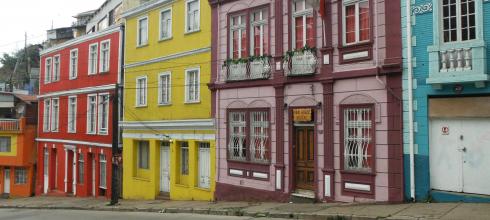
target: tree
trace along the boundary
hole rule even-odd
[[[4,53],[0,58],[0,64],[3,64],[0,68],[0,82],[8,83],[11,75],[14,71],[18,59],[20,62],[16,70],[15,75],[12,75],[12,79],[13,83],[21,84],[25,83],[29,81],[29,75],[27,71],[27,64],[25,56],[25,49],[21,49],[11,54]],[[42,45],[27,45],[27,55],[29,63],[29,68],[39,68],[39,53]]]

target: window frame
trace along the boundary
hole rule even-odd
[[[148,100],[148,78],[145,74],[145,76],[140,76],[136,78],[136,84],[135,88],[136,96],[136,100],[135,107],[147,107],[148,102],[147,98]],[[140,93],[141,89],[144,89],[144,103],[141,103],[140,105]],[[142,88],[140,88],[139,80],[143,80],[143,79],[145,80],[144,87]]]
[[[307,5],[307,1],[305,0],[292,0],[291,9],[291,45],[290,45],[292,50],[299,49],[301,48],[296,48],[296,33],[295,18],[299,17],[303,17],[303,42],[304,40],[303,47],[308,44],[307,43],[307,29],[306,27],[307,19],[306,19],[310,14],[313,18],[313,28],[312,26],[313,32],[314,43],[313,47],[316,47],[316,21],[317,17],[315,11],[312,7],[307,9],[306,7]],[[302,1],[304,8],[302,11],[296,12],[294,9],[294,2]]]
[[[362,44],[370,42],[374,41],[373,40],[373,19],[375,19],[372,12],[372,5],[371,0],[341,0],[343,1],[339,3],[341,6],[342,14],[341,18],[342,24],[341,35],[342,33],[342,45],[344,46],[348,46]],[[363,2],[367,2],[369,8],[368,12],[369,18],[369,36],[367,40],[360,41],[360,21],[359,4]],[[351,6],[355,4],[355,41],[351,43],[347,43],[346,20],[346,7]]]
[[[200,31],[201,27],[201,9],[200,0],[186,0],[185,3],[185,22],[184,33],[187,34],[198,32]],[[195,29],[189,29],[189,3],[191,3],[192,2],[197,2],[198,7],[197,11],[198,13],[197,18],[198,16],[197,23],[197,28]]]
[[[98,73],[98,62],[99,56],[98,52],[99,48],[98,42],[97,42],[89,45],[88,60],[88,75],[94,75]],[[92,59],[92,54],[95,53],[95,57],[96,58]],[[91,66],[94,66],[95,70],[92,72]],[[95,45],[95,49],[91,49],[94,47]]]
[[[78,74],[78,66],[79,52],[78,48],[76,48],[71,50],[70,51],[70,58],[69,75],[69,80],[72,80],[77,78]],[[73,54],[74,53],[77,55],[73,56]]]
[[[172,7],[168,7],[161,10],[160,9],[159,16],[159,40],[162,41],[170,39],[173,37],[173,12]],[[162,36],[163,32],[163,23],[162,18],[163,18],[162,14],[167,12],[171,13],[170,14],[170,20],[169,32],[167,37],[164,37]]]
[[[457,41],[452,41],[444,42],[444,11],[443,2],[439,1],[436,3],[439,11],[439,16],[438,14],[437,22],[439,23],[438,27],[440,35],[439,38],[439,42],[442,44],[461,44],[479,41],[481,40],[480,32],[482,32],[482,28],[479,24],[480,20],[479,16],[483,16],[481,13],[480,15],[481,9],[477,8],[483,6],[476,0],[474,2],[475,7],[474,11],[475,21],[475,38],[462,41],[462,31],[463,33],[462,27],[461,0],[456,0],[456,31]]]
[[[98,95],[97,102],[97,126],[97,131],[99,135],[108,135],[109,133],[109,120],[110,112],[109,114],[110,108],[110,99],[111,97],[109,93],[107,92],[103,93],[99,93]],[[105,107],[106,109],[106,114],[105,123],[107,127],[106,126],[105,131],[102,127],[103,122],[102,120],[103,116],[101,111],[103,110],[103,103],[100,101],[103,100],[103,97],[107,97],[107,103]]]
[[[60,101],[59,97],[55,97],[57,98],[51,98],[51,116],[50,118],[51,120],[50,125],[51,123],[50,130],[52,132],[59,132],[59,119],[60,105]],[[56,106],[57,108],[55,113],[55,102],[53,101],[56,101]],[[55,116],[57,117],[54,117]]]
[[[84,154],[80,152],[78,155],[77,162],[78,167],[77,184],[83,185],[85,182],[85,178],[84,180],[85,174],[85,166],[84,168],[85,163],[85,159]]]
[[[149,157],[150,151],[150,142],[147,140],[138,140],[137,143],[137,169],[141,169],[148,170],[150,169],[150,155]],[[146,154],[144,155],[142,155],[142,147],[145,147],[146,149]],[[144,142],[148,144],[145,146],[143,146],[140,144]],[[142,159],[146,159],[146,162],[142,160]],[[145,158],[142,157],[145,156]]]
[[[137,35],[136,40],[136,45],[137,47],[141,47],[145,46],[149,44],[149,20],[148,15],[144,15],[146,16],[139,17],[137,20],[137,24],[136,35]],[[144,33],[139,31],[142,31],[140,30],[141,22],[142,20],[146,20],[146,42],[141,42],[141,39],[139,39],[143,36],[140,34]]]
[[[200,67],[195,67],[197,68],[190,68],[185,70],[185,87],[184,85],[185,91],[185,103],[188,104],[196,103],[200,103],[201,99],[200,80]],[[193,71],[197,72],[197,87],[195,91],[197,91],[196,98],[192,100],[189,99],[190,93],[189,89],[191,88],[188,82],[190,73],[195,72]]]
[[[270,35],[271,37],[271,28],[270,23],[271,15],[270,8],[267,4],[267,6],[262,6],[250,9],[248,14],[248,23],[250,27],[249,32],[250,30],[248,43],[249,45],[249,53],[248,51],[249,56],[263,56],[271,54],[270,48],[271,42]],[[261,54],[255,54],[254,32],[254,27],[262,25],[262,32],[260,33],[261,41],[260,39],[261,47]],[[257,12],[261,12],[262,19],[260,21],[252,22],[252,15]],[[264,12],[266,12],[267,16],[268,17],[264,18]],[[267,45],[264,45],[266,41],[265,40],[267,37]],[[267,29],[267,36],[264,35]],[[265,53],[266,50],[269,53]]]
[[[229,27],[228,31],[229,37],[229,58],[234,59],[238,59],[243,58],[242,55],[243,48],[245,48],[245,57],[249,57],[249,53],[248,49],[250,44],[249,41],[252,39],[247,39],[245,42],[245,45],[242,45],[242,31],[245,31],[245,36],[248,38],[250,37],[248,31],[249,24],[248,23],[249,19],[249,15],[248,11],[246,12],[242,12],[234,14],[228,16]],[[239,36],[238,43],[239,41],[238,57],[234,58],[234,50],[233,43],[234,39],[233,34],[234,31],[238,31],[238,38]],[[245,21],[239,25],[232,25],[234,17],[238,17],[241,22],[242,18],[243,17]]]
[[[45,58],[45,66],[44,83],[46,84],[51,83],[52,78],[53,64],[53,59],[52,57],[49,57]],[[48,62],[49,60],[49,64],[48,66]],[[48,71],[48,67],[49,65],[49,69]]]
[[[43,102],[43,132],[46,132],[44,133],[50,132],[51,128],[51,99],[44,99]]]
[[[76,133],[77,129],[77,96],[75,95],[73,96],[69,96],[68,99],[68,104],[67,129],[67,133]],[[70,128],[70,126],[73,122],[73,129]],[[72,104],[74,104],[74,105],[72,108]],[[72,112],[73,110],[73,114]],[[74,115],[74,119],[73,117]]]
[[[108,73],[110,70],[110,65],[111,47],[111,41],[112,40],[108,39],[100,42],[99,54],[99,69],[98,73]],[[102,68],[104,67],[103,64],[104,59],[103,54],[104,50],[102,45],[107,44],[107,48],[105,49],[107,52],[107,64],[106,68]]]
[[[23,167],[15,167],[14,172],[14,184],[17,185],[22,185],[27,184],[28,175],[28,171],[27,168]],[[20,171],[22,172],[19,172]]]
[[[158,80],[158,105],[163,106],[167,105],[171,105],[172,101],[171,91],[172,89],[172,80],[171,73],[172,72],[168,71],[160,74],[159,73]],[[167,92],[167,102],[163,102],[162,91],[163,90],[162,77],[164,77],[164,76],[168,77]]]
[[[107,158],[105,154],[99,154],[99,188],[106,189],[107,189]],[[104,172],[101,171],[104,170]],[[103,183],[105,184],[102,184]]]
[[[97,108],[98,95],[96,94],[88,94],[87,97],[87,103],[86,122],[86,134],[88,134],[93,135],[97,133]],[[88,115],[90,115],[90,108],[92,103],[91,103],[90,99],[91,97],[95,97],[94,106],[95,104],[93,120],[94,126],[93,132],[92,130],[88,130],[92,127],[90,127],[91,123],[90,118],[92,118]]]
[[[1,150],[2,148],[1,144],[3,140],[8,140],[7,142],[8,144],[6,145],[8,145],[5,149],[5,151],[2,151],[0,150],[0,153],[11,153],[12,151],[12,139],[11,141],[12,137],[10,136],[0,136],[0,148]]]
[[[53,56],[53,64],[52,73],[51,82],[56,82],[60,81],[61,71],[61,58],[60,54],[58,54]],[[56,65],[55,61],[58,60],[57,65]],[[57,67],[57,68],[54,67],[58,66]]]

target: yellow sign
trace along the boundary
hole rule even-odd
[[[293,109],[293,121],[296,122],[308,122],[312,121],[312,109],[308,108],[303,108],[305,109]]]

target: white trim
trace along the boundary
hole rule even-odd
[[[137,62],[126,64],[125,64],[124,68],[129,68],[141,66],[149,64],[151,64],[166,61],[173,59],[181,58],[187,56],[194,55],[211,51],[211,47],[206,47],[204,48],[200,48],[187,51],[173,54],[165,56],[147,60],[141,62]]]
[[[116,25],[116,26],[105,29],[102,31],[89,34],[78,37],[72,40],[66,42],[47,49],[43,50],[40,52],[40,56],[43,56],[49,53],[51,53],[65,48],[73,45],[89,41],[90,40],[101,37],[111,34],[115,32],[119,32],[121,29],[121,25]]]
[[[214,130],[214,119],[195,119],[193,120],[179,120],[157,121],[124,121],[120,122],[121,127],[126,130],[142,130],[140,129],[146,130],[151,129],[162,130],[160,129],[167,130]]]
[[[89,44],[88,57],[88,71],[87,69],[88,75],[93,75],[97,74],[99,69],[98,66],[99,46],[97,41],[96,43]],[[93,46],[96,46],[95,51],[95,59],[92,59],[91,56],[93,50],[92,49]],[[95,70],[93,73],[91,70],[91,65],[93,64],[95,68]]]
[[[123,133],[123,138],[127,138],[143,140],[150,139],[164,140],[168,138],[172,139],[173,140],[189,140],[208,141],[212,141],[216,139],[216,136],[213,134],[171,134],[165,135],[161,134],[149,133]]]
[[[173,12],[172,7],[168,7],[161,10],[160,9],[159,16],[159,40],[161,41],[171,39],[173,36],[173,28],[172,30],[173,22]],[[162,30],[163,32],[162,25],[162,13],[169,11],[170,13],[170,29],[167,37],[162,37]]]
[[[343,45],[353,45],[365,42],[367,42],[371,39],[373,35],[371,32],[372,17],[370,1],[373,1],[371,0],[343,0],[342,11],[342,33]],[[368,13],[369,21],[369,36],[368,40],[365,40],[361,41],[360,38],[360,15],[359,4],[364,2],[367,2],[369,9]],[[346,12],[345,8],[348,6],[352,6],[353,4],[355,8],[355,41],[351,43],[347,43],[346,40]]]
[[[144,76],[140,76],[136,78],[136,84],[135,89],[136,95],[135,99],[136,97],[135,107],[146,107],[148,102],[147,97],[148,99],[147,93],[148,95],[148,80],[146,75]],[[140,101],[139,95],[140,91],[143,88],[139,88],[139,80],[140,80],[143,79],[145,80],[144,87],[145,91],[144,92],[144,100],[145,102],[141,104],[140,104],[139,100]]]
[[[71,50],[70,49],[69,72],[69,80],[72,80],[77,78],[78,74],[79,52],[78,48],[76,48]],[[72,55],[75,51],[76,53],[76,58],[75,62],[76,62],[75,68],[75,72],[73,68],[73,64],[75,64],[71,61],[73,61],[73,57]],[[72,73],[74,71],[75,73],[73,77],[72,74]]]
[[[76,133],[77,129],[77,109],[78,105],[77,96],[75,95],[73,96],[69,96],[68,99],[68,113],[67,120],[68,118],[67,127],[67,133]],[[71,118],[70,113],[71,104],[70,101],[73,98],[75,98],[74,105],[74,117],[76,118]],[[74,130],[70,130],[70,121],[72,121],[74,125]]]
[[[291,5],[292,9],[292,13],[291,17],[292,21],[291,21],[293,26],[292,31],[291,45],[291,49],[296,49],[296,37],[295,18],[300,17],[302,17],[303,21],[303,31],[302,29],[303,35],[303,46],[307,45],[307,35],[306,37],[307,31],[307,26],[306,21],[308,16],[312,16],[314,20],[314,22],[316,22],[313,9],[310,4],[310,8],[307,8],[308,5],[306,0],[296,0],[292,2],[302,2],[303,4],[303,10],[298,11],[294,11],[294,6],[295,5]]]
[[[53,61],[52,57],[46,57],[44,61],[45,62],[44,67],[44,84],[46,84],[50,83],[52,79],[50,78],[52,77],[51,73],[53,70]],[[50,69],[48,72],[47,67],[47,63],[48,59],[50,62]]]
[[[34,139],[39,142],[43,142],[60,143],[68,144],[81,145],[86,145],[98,147],[112,147],[112,144],[108,144],[95,142],[79,141],[75,140],[57,139],[38,138]]]
[[[110,71],[110,65],[111,47],[111,41],[112,40],[108,39],[100,42],[99,51],[99,73],[106,73]],[[108,52],[107,61],[107,69],[103,69],[102,64],[103,64],[102,60],[103,61],[102,51],[103,49],[102,45],[106,43],[108,43],[108,47],[107,48]]]
[[[193,68],[189,68],[185,70],[185,87],[184,85],[185,91],[185,98],[184,103],[198,103],[201,101],[200,84],[200,67],[197,67]],[[190,72],[195,72],[193,71],[197,71],[197,98],[196,98],[193,100],[189,100],[189,92],[188,87],[189,89],[188,80],[188,76]]]
[[[229,174],[242,176],[244,175],[244,171],[235,169],[229,169]]]
[[[331,197],[331,176],[329,175],[324,175],[324,196],[327,197]]]
[[[106,93],[100,93],[98,94],[97,111],[97,133],[100,135],[108,135],[109,133],[109,129],[110,103],[110,95],[107,91]],[[107,111],[107,116],[105,121],[106,125],[106,131],[101,131],[101,125],[102,123],[100,111],[103,109],[101,107],[102,105],[100,96],[107,96],[107,107],[106,105]]]
[[[269,178],[268,177],[268,174],[267,173],[257,172],[252,172],[252,176],[256,178],[265,179]]]
[[[344,53],[343,55],[343,59],[346,60],[354,59],[359,58],[368,57],[369,55],[368,51],[360,51],[358,52],[348,53]]]
[[[148,15],[146,15],[139,17],[137,20],[137,24],[136,35],[137,33],[136,40],[136,46],[139,47],[145,46],[149,44],[149,20]],[[140,44],[140,22],[145,19],[146,19],[146,42],[141,42]]]
[[[159,73],[158,80],[158,105],[171,105],[172,101],[171,95],[172,85],[171,72],[169,71],[167,71],[160,74]],[[165,103],[162,102],[161,92],[163,88],[162,86],[162,82],[161,80],[162,76],[168,76],[168,92],[167,90],[168,101]]]
[[[51,120],[50,124],[51,124],[50,128],[50,132],[59,132],[60,128],[59,129],[60,115],[60,101],[59,97],[57,97],[51,99],[51,115],[50,120]],[[56,99],[56,107],[57,105],[56,113],[56,117],[54,117],[54,102]]]
[[[277,190],[283,189],[282,188],[282,170],[278,169],[276,170],[276,174],[275,176],[276,182],[275,186]]]
[[[96,94],[88,94],[87,97],[86,101],[87,105],[86,118],[86,134],[92,134],[92,135],[97,133],[97,115],[98,105],[97,101],[98,99],[98,95]],[[90,99],[91,97],[95,97],[95,107],[94,118],[93,118],[95,126],[93,131],[89,131],[90,124],[89,120],[90,108],[91,102],[90,104]]]
[[[56,82],[60,81],[61,73],[61,58],[60,54],[57,54],[53,56],[52,65],[52,71],[51,82]],[[56,70],[55,65],[56,67],[55,63],[56,57],[58,61],[58,67]]]
[[[43,132],[45,133],[50,132],[51,128],[51,99],[44,99],[43,102]],[[49,109],[46,108],[49,106]],[[49,102],[49,104],[46,103]]]
[[[370,192],[371,190],[371,186],[366,184],[362,184],[346,182],[344,187],[347,189],[357,190],[361,191],[365,191]]]
[[[200,31],[201,27],[200,25],[201,23],[201,9],[200,0],[186,0],[185,5],[185,12],[184,17],[185,15],[185,21],[184,34],[188,34]],[[197,1],[198,8],[197,12],[198,11],[197,29],[188,30],[188,6],[190,2],[195,2],[193,1]]]
[[[143,4],[139,6],[128,10],[123,13],[122,13],[121,17],[127,19],[130,17],[132,17],[141,13],[149,10],[159,6],[163,4],[167,4],[176,1],[174,0],[158,0],[156,1],[151,1],[147,3]]]
[[[107,85],[97,86],[91,87],[87,87],[76,89],[69,90],[57,92],[42,94],[44,95],[38,95],[37,97],[38,99],[42,98],[46,98],[56,96],[60,96],[71,95],[87,93],[91,93],[99,91],[109,90],[114,89],[115,85],[116,84],[111,84]]]

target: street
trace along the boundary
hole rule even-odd
[[[101,211],[91,211],[69,210],[47,210],[25,209],[0,209],[0,220],[67,220],[65,219],[73,220],[85,220],[90,219],[99,220],[129,220],[133,219],[144,220],[153,220],[157,219],[174,220],[192,220],[196,219],[203,220],[244,220],[257,219],[252,217],[217,216],[209,215],[185,214],[151,213],[143,212],[123,212]],[[260,218],[261,220],[268,218]],[[282,220],[280,219],[273,219],[276,220]]]

